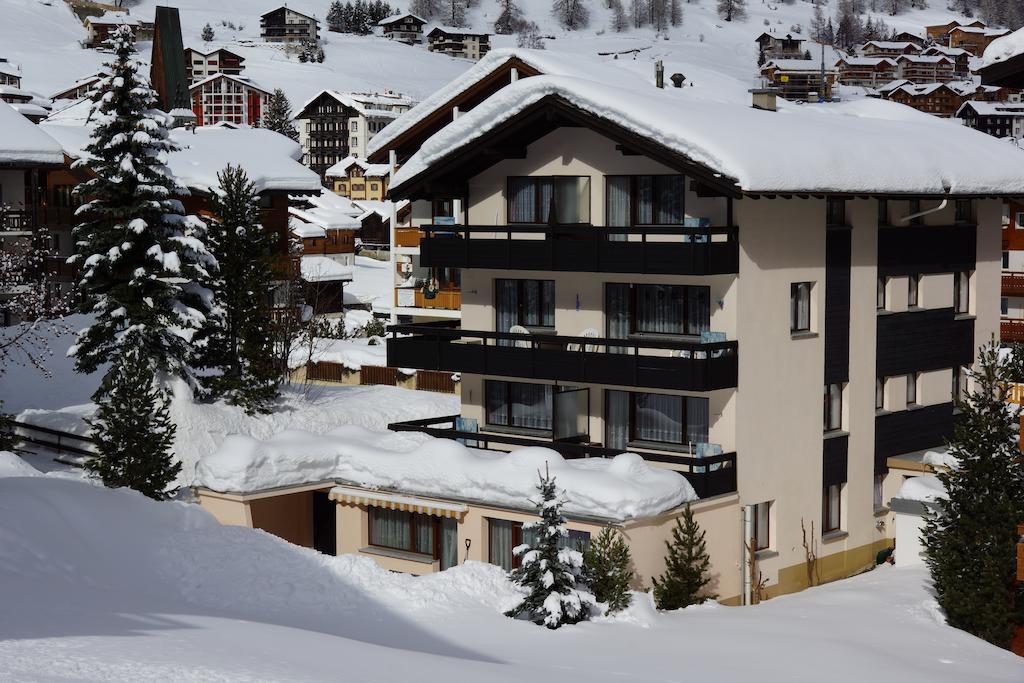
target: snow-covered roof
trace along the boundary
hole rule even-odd
[[[372,213],[386,220],[390,219],[391,202],[387,200],[353,200],[353,204],[361,209],[360,221]],[[402,199],[394,203],[396,213],[401,211],[409,205],[409,200]]]
[[[898,66],[893,59],[888,57],[842,57],[836,64],[836,66],[843,64],[850,66],[875,67],[884,64],[894,67]]]
[[[303,206],[292,205],[288,208],[291,215],[302,225],[313,225],[321,232],[328,230],[353,230],[361,228],[361,223],[358,218],[363,211],[351,201],[323,188],[319,195],[314,195],[292,198]],[[315,237],[323,235],[307,234],[300,234],[300,230],[306,230],[298,225],[293,225],[292,231],[303,237]]]
[[[800,33],[791,31],[783,33],[781,31],[777,33],[772,30],[761,33],[756,40],[760,41],[762,38],[767,37],[777,40],[786,40],[805,41],[809,39],[806,36]]]
[[[623,454],[610,459],[594,458],[567,461],[554,450],[536,446],[507,453],[471,449],[455,441],[414,435],[374,432],[358,426],[345,426],[323,436],[294,430],[263,441],[244,436],[229,436],[218,451],[202,458],[196,469],[196,484],[212,490],[247,493],[283,486],[330,481],[401,493],[459,500],[532,511],[539,471],[547,468],[565,494],[565,513],[614,520],[626,520],[655,516],[698,498],[682,474],[650,465],[637,454]]]
[[[634,86],[561,76],[536,76],[519,80],[505,87],[428,139],[392,178],[391,189],[398,197],[407,183],[443,159],[461,152],[482,136],[546,98],[556,99],[604,122],[627,130],[709,169],[746,192],[810,192],[1015,195],[1024,193],[1019,154],[994,138],[884,100],[870,99],[816,106],[788,107],[772,112],[691,97],[686,89]],[[785,144],[786,154],[779,154],[779,144]]]
[[[962,48],[953,48],[940,45],[932,45],[925,49],[923,54],[940,54],[950,57],[970,56],[968,51]]]
[[[302,117],[305,111],[311,104],[324,95],[330,96],[339,103],[352,109],[361,115],[368,118],[397,118],[403,112],[394,110],[395,108],[404,110],[413,106],[417,103],[407,96],[396,93],[367,93],[345,92],[329,89],[323,89],[308,99],[299,107],[297,118]]]
[[[20,65],[5,59],[0,59],[0,73],[7,75],[18,77],[21,77],[22,73]]]
[[[887,93],[898,89],[906,85],[913,85],[913,83],[906,79],[897,79],[876,87],[876,91],[880,93]]]
[[[139,20],[126,12],[121,12],[105,11],[102,15],[95,17],[90,16],[85,19],[86,23],[96,25],[96,24],[105,25],[121,25],[136,26],[140,24]]]
[[[918,64],[937,64],[941,63],[952,64],[952,60],[948,57],[944,55],[901,55],[895,58],[900,62],[908,62]]]
[[[782,71],[793,72],[809,72],[818,73],[821,69],[821,64],[819,60],[791,59],[775,59],[769,61],[762,67],[762,71],[768,70],[774,68]],[[829,73],[833,72],[832,67],[826,65],[826,72]]]
[[[950,33],[956,32],[988,36],[1004,36],[1009,33],[1009,29],[996,29],[966,26],[958,26],[951,29]]]
[[[353,166],[358,166],[367,177],[379,177],[388,176],[391,167],[387,164],[371,164],[364,160],[352,155],[350,155],[328,168],[325,172],[325,177],[347,177],[349,169]]]
[[[1011,103],[997,102],[975,101],[968,101],[963,104],[957,112],[957,116],[967,108],[973,109],[978,115],[985,116],[993,116],[1024,117],[1024,103]]]
[[[915,43],[908,41],[897,42],[893,41],[879,41],[873,40],[865,43],[862,47],[862,49],[872,46],[882,50],[904,50],[909,48],[920,51],[921,47]]]
[[[233,81],[246,87],[258,90],[269,95],[273,92],[257,84],[253,81],[244,77],[218,72],[196,82],[190,85],[188,90],[192,91],[207,83],[221,78]]]
[[[289,218],[289,228],[291,233],[301,238],[322,238],[326,236],[326,230],[323,228],[311,223],[304,222],[293,217]],[[289,206],[289,214],[292,215],[292,208]]]
[[[489,36],[489,32],[480,32],[474,31],[470,28],[466,27],[458,27],[442,25],[436,25],[431,30],[428,35],[437,32],[449,35],[470,36]]]
[[[303,255],[300,260],[301,278],[307,282],[326,282],[349,281],[353,278],[353,267],[343,265],[337,261],[326,256],[318,255]]]
[[[935,474],[925,474],[919,476],[909,477],[904,481],[895,497],[896,499],[914,501],[925,503],[933,503],[940,499],[948,498],[948,493]]]
[[[395,14],[387,17],[377,22],[377,26],[383,26],[394,23],[406,18],[411,18],[425,24],[426,20],[412,13],[404,13],[400,14]]]
[[[982,57],[982,66],[989,66],[1000,61],[1004,61],[1024,53],[1024,27],[1009,34],[994,40],[986,49]]]
[[[16,109],[7,103],[0,101],[0,166],[37,165],[58,165],[63,163],[64,159],[63,149],[60,144],[38,127],[27,119]],[[41,115],[45,115],[45,109]]]

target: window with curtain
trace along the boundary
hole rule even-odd
[[[611,226],[682,225],[685,217],[685,178],[681,175],[643,175],[639,176],[606,176],[606,225]]]
[[[916,405],[918,401],[917,391],[918,377],[917,373],[910,373],[906,375],[906,403],[908,407]]]
[[[627,338],[631,334],[699,335],[710,328],[710,288],[704,286],[628,284],[610,283],[606,286],[606,323],[608,338]]]
[[[822,531],[826,533],[839,530],[841,527],[841,498],[842,484],[834,484],[824,487],[823,493],[823,508]]]
[[[488,424],[492,425],[534,430],[550,431],[552,427],[552,385],[546,385],[486,380],[485,385],[486,419]]]
[[[514,548],[523,544],[531,544],[535,540],[536,532],[530,528],[524,528],[524,523],[505,520],[488,518],[488,561],[508,571],[518,567],[520,563],[518,558],[513,553]],[[582,551],[589,547],[591,533],[569,529],[567,534],[559,539],[558,547]]]
[[[631,442],[645,442],[680,446],[699,443],[707,443],[709,438],[709,402],[707,398],[609,390],[605,390],[605,435],[607,447],[626,449]]]
[[[833,431],[841,429],[842,425],[841,414],[842,416],[842,384],[836,383],[824,385],[824,432]]]
[[[876,511],[884,506],[883,494],[884,478],[884,474],[875,474],[873,482],[873,506]]]
[[[810,314],[811,292],[812,283],[809,282],[791,283],[791,301],[790,312],[791,332],[805,332],[810,330]]]
[[[965,271],[955,272],[954,281],[954,305],[955,313],[960,314],[967,314],[969,310],[970,273]]]
[[[551,280],[524,280],[498,279],[495,283],[495,305],[497,330],[506,333],[514,324],[530,328],[555,328],[555,282]]]
[[[508,220],[510,224],[545,224],[568,225],[590,222],[590,178],[586,176],[522,176],[508,178]]]
[[[753,520],[753,535],[755,550],[767,550],[770,546],[770,502],[763,502],[754,505]]]
[[[434,542],[435,520],[439,519],[426,514],[414,513],[371,506],[368,511],[370,545],[379,547],[423,554],[434,555]]]

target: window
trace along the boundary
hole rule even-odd
[[[842,399],[843,385],[838,383],[824,385],[824,420],[823,427],[826,432],[839,430],[842,426]]]
[[[508,177],[508,223],[545,224],[569,224],[588,223],[590,219],[590,178],[586,176],[556,176],[552,177]]]
[[[916,308],[919,304],[919,289],[921,277],[920,275],[910,275],[908,282],[908,308]]]
[[[606,287],[606,322],[608,338],[624,339],[634,334],[683,335],[696,336],[710,328],[710,288],[705,286],[657,285],[609,283]]]
[[[519,545],[532,543],[536,532],[532,529],[526,527],[520,522],[488,518],[488,559],[490,563],[501,567],[507,571],[517,568],[520,564],[520,558],[514,555],[513,550]],[[559,539],[559,547],[577,550],[584,550],[590,545],[590,533],[569,529],[567,535]]]
[[[353,120],[350,125],[350,131],[353,132],[358,132],[358,127],[359,123],[358,120]]]
[[[530,328],[542,328],[555,329],[555,282],[551,280],[526,280],[498,279],[495,283],[495,298],[496,330],[506,333],[514,324]]]
[[[876,511],[884,507],[883,494],[883,489],[885,474],[875,474],[873,480],[873,506]]]
[[[918,373],[910,373],[906,375],[906,403],[908,408],[916,406],[918,401]]]
[[[1002,316],[1008,316],[1008,297],[1000,297],[1000,310]]]
[[[1015,215],[1016,218],[1015,223],[1015,228],[1024,228],[1024,212],[1017,212]]]
[[[458,563],[457,555],[458,551],[457,526],[456,520],[417,513],[372,506],[368,508],[369,542],[371,546],[431,556],[434,560],[440,560],[440,569],[446,569]]]
[[[955,404],[965,399],[968,383],[968,368],[964,366],[960,366],[952,369],[952,399]]]
[[[880,276],[877,280],[876,289],[876,310],[886,310],[887,298],[886,291],[888,282],[888,278]]]
[[[846,200],[839,198],[833,198],[828,198],[826,207],[827,211],[827,225],[841,226],[846,225]]]
[[[681,446],[708,442],[709,420],[709,402],[706,398],[623,391],[605,390],[606,446],[610,448],[624,448],[634,442]]]
[[[823,533],[827,533],[839,530],[841,526],[841,500],[842,484],[833,484],[823,488],[823,506],[822,529]]]
[[[550,431],[552,427],[552,385],[546,385],[489,380],[485,381],[486,422],[490,425],[541,431]]]
[[[791,284],[790,328],[792,332],[805,332],[810,331],[811,291],[813,283],[807,282]]]
[[[432,200],[432,217],[454,217],[454,200],[448,199],[444,200]]]
[[[1005,270],[1009,269],[1009,251],[1002,251],[1002,263],[1001,267]]]
[[[965,314],[969,312],[970,272],[961,271],[954,274],[954,309],[956,314]]]
[[[957,200],[955,203],[955,222],[971,222],[973,219],[973,201],[968,199],[966,200]]]
[[[765,550],[770,547],[770,502],[762,502],[753,506],[753,537],[755,551]]]
[[[683,175],[670,175],[648,176],[606,176],[606,225],[613,226],[658,225],[680,225],[684,222],[685,210],[685,180]]]
[[[885,407],[885,395],[886,381],[884,377],[877,377],[875,385],[875,405],[876,411],[882,411]]]

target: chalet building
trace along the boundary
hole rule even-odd
[[[1005,206],[1003,219],[1002,242],[1002,274],[1000,308],[1000,338],[1003,343],[1017,343],[1024,342],[1024,203],[1017,201],[1008,201]]]
[[[286,6],[282,6],[265,14],[260,17],[261,38],[267,42],[299,43],[305,41],[311,41],[315,42],[319,40],[319,23],[315,18],[296,11]]]
[[[893,42],[909,42],[914,43],[923,48],[927,43],[927,39],[917,34],[911,32],[903,31],[893,36]]]
[[[953,80],[954,74],[954,63],[952,59],[942,55],[925,56],[919,55],[902,55],[896,58],[898,69],[897,74],[899,78],[908,80],[918,83],[945,82]]]
[[[192,104],[192,110],[196,118],[196,125],[206,126],[224,122],[237,125],[260,126],[272,93],[247,79],[220,73],[193,83],[188,89]]]
[[[383,37],[393,40],[410,44],[423,43],[423,28],[427,21],[411,13],[393,15],[379,21],[377,25]]]
[[[861,55],[865,57],[888,57],[895,58],[904,55],[916,55],[921,54],[922,50],[921,46],[915,42],[906,41],[902,42],[886,41],[868,41],[859,50]]]
[[[771,60],[782,59],[803,59],[805,55],[805,47],[806,37],[797,33],[789,33],[782,35],[765,32],[756,39],[759,53],[759,63],[764,63]]]
[[[846,85],[875,87],[881,84],[887,83],[897,78],[898,67],[893,59],[885,57],[844,57],[835,64],[839,83]]]
[[[386,197],[390,168],[388,164],[371,164],[354,156],[350,156],[331,167],[325,172],[325,176],[332,185],[332,190],[338,195],[354,201],[384,201]]]
[[[130,27],[136,40],[140,40],[140,30],[143,24],[137,18],[132,16],[128,11],[120,12],[107,11],[98,17],[88,16],[84,22],[87,33],[84,43],[85,47],[90,48],[104,47],[114,31],[123,26]]]
[[[478,60],[490,50],[490,35],[486,33],[476,33],[460,28],[441,26],[437,26],[431,30],[427,36],[429,51],[441,53],[453,57]]]
[[[20,88],[22,78],[20,65],[10,61],[6,58],[0,58],[0,85],[5,86],[11,86],[15,88]]]
[[[817,60],[792,59],[768,61],[761,69],[761,74],[772,88],[778,89],[784,99],[795,101],[816,101],[820,98],[831,99],[833,87],[838,79],[838,72],[833,68],[826,68],[824,72],[824,83],[822,77],[822,66]]]
[[[1024,138],[1024,104],[1017,95],[1011,101],[1003,102],[967,101],[960,107],[955,116],[963,122],[965,126],[975,129],[998,138],[1009,138],[1020,139]]]
[[[79,78],[72,85],[65,89],[51,95],[51,100],[79,100],[89,96],[90,93],[99,81],[110,74],[104,70],[101,70],[93,74]]]
[[[929,40],[936,44],[946,46],[950,46],[950,39],[953,29],[958,28],[966,27],[970,28],[983,29],[987,28],[986,23],[979,21],[975,21],[968,24],[962,24],[955,20],[946,24],[934,25],[925,27],[927,36]]]
[[[953,117],[962,104],[965,98],[963,94],[949,84],[943,83],[926,83],[918,86],[910,82],[883,93],[883,98],[909,106],[922,112],[945,118]]]
[[[372,137],[415,104],[413,100],[396,93],[344,93],[332,90],[323,90],[305,103],[295,118],[299,121],[300,142],[304,151],[304,163],[319,174],[327,185],[326,171],[348,157],[365,158],[367,146]]]
[[[215,49],[205,53],[192,48],[186,48],[185,53],[186,74],[190,84],[217,74],[224,74],[238,77],[244,69],[245,58],[223,48]]]
[[[943,56],[953,60],[953,75],[957,78],[968,78],[971,74],[970,65],[971,53],[961,48],[952,48],[936,45],[932,45],[925,49],[921,54],[924,56]]]
[[[996,329],[997,244],[1003,197],[1023,192],[1016,152],[1001,143],[941,122],[868,119],[794,110],[785,115],[686,98],[687,118],[677,117],[683,94],[639,83],[635,72],[565,60],[561,65],[521,50],[487,62],[428,99],[373,147],[396,159],[430,126],[442,126],[401,163],[391,182],[390,197],[418,202],[456,202],[451,219],[418,225],[419,267],[461,271],[461,326],[397,325],[388,344],[388,365],[462,374],[461,416],[391,426],[464,440],[498,452],[539,444],[571,457],[605,457],[627,451],[687,477],[703,504],[716,506],[719,517],[701,519],[709,538],[734,537],[711,555],[719,595],[731,602],[743,602],[744,542],[749,536],[770,596],[806,586],[801,527],[813,519],[823,581],[851,575],[873,564],[877,550],[890,545],[891,513],[886,506],[903,481],[893,462],[944,444],[955,424],[954,399],[965,389],[964,370]],[[475,516],[471,545],[500,544],[501,532]],[[968,162],[979,171],[963,186],[944,168]],[[659,562],[664,550],[636,544],[637,562]],[[722,121],[757,135],[723,135]],[[451,496],[427,495],[437,505],[461,504]],[[445,568],[424,557],[419,573]],[[793,140],[786,155],[777,155],[779,140]],[[845,141],[855,134],[862,144],[852,153]],[[879,154],[896,166],[879,172]],[[473,97],[487,109],[464,106]],[[470,529],[454,530],[460,542]]]
[[[982,56],[985,50],[994,40],[1009,34],[1009,29],[992,29],[969,26],[961,26],[950,29],[948,47],[963,49],[978,57]]]
[[[289,209],[291,233],[303,242],[300,260],[300,272],[305,288],[304,299],[315,315],[332,316],[344,312],[344,285],[352,280],[354,269],[355,239],[361,227],[358,217],[363,211],[348,200],[322,189],[319,194],[295,197]]]

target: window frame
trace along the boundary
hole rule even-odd
[[[686,214],[686,183],[687,177],[683,174],[662,173],[664,174],[613,174],[604,176],[605,202],[604,209],[606,218],[609,214],[609,206],[611,185],[610,180],[616,178],[629,178],[629,198],[630,204],[628,226],[613,226],[628,228],[649,227],[680,226],[685,222]],[[661,223],[657,221],[660,205],[660,194],[655,191],[656,185],[656,178],[666,178],[677,177],[681,180],[682,188],[680,212],[682,220],[678,223],[670,222]],[[651,178],[651,222],[642,222],[638,220],[639,178]]]
[[[637,445],[676,450],[683,449],[689,451],[689,446],[692,442],[687,439],[690,425],[688,418],[688,401],[693,400],[710,401],[706,398],[697,396],[689,396],[677,394],[663,394],[651,391],[628,391],[617,389],[607,389],[605,393],[603,416],[605,424],[605,442],[609,440],[607,436],[611,420],[609,414],[610,401],[606,399],[609,392],[614,391],[627,394],[628,407],[626,431],[627,437],[627,446]],[[637,436],[636,424],[637,398],[644,395],[669,396],[680,399],[680,414],[679,419],[681,438],[679,442],[642,439]],[[710,411],[710,402],[708,404],[707,438],[710,439],[711,426]]]
[[[551,435],[554,424],[553,405],[555,389],[554,385],[493,379],[485,379],[484,386],[484,423],[489,427],[507,430],[523,431],[535,434]],[[551,393],[551,410],[547,416],[548,428],[525,426],[513,423],[513,406],[515,402],[512,398],[512,388],[518,386],[541,387],[547,387]],[[490,422],[490,386],[505,385],[505,396],[504,409],[507,420],[506,424]]]
[[[889,280],[888,276],[878,276],[876,283],[876,311],[886,311],[888,303],[887,289]]]
[[[369,505],[367,512],[368,535],[366,544],[371,547],[410,553],[425,556],[430,556],[435,560],[440,560],[440,517],[416,512],[400,510],[393,510],[374,505]],[[384,510],[391,512],[397,512],[404,515],[409,515],[409,548],[403,548],[378,544],[373,542],[374,536],[374,525],[378,522],[374,520],[375,511]],[[416,549],[417,532],[424,520],[421,518],[426,518],[431,528],[431,544],[432,548],[430,553],[425,553]]]
[[[828,534],[842,530],[842,492],[844,484],[840,483],[838,484],[833,484],[823,487],[822,494],[822,534]],[[831,502],[833,501],[833,494],[835,502],[834,518]]]
[[[541,193],[542,181],[547,180],[572,179],[587,179],[587,197],[586,204],[588,220],[566,225],[588,225],[592,223],[593,179],[590,175],[540,175],[536,176],[524,175],[506,176],[505,190],[506,210],[506,220],[509,225],[559,225],[550,221],[550,216],[538,220],[537,212],[542,209],[542,197]],[[513,195],[511,186],[513,181],[526,180],[532,182],[534,195],[534,221],[516,221],[512,220],[513,213],[512,209]],[[557,215],[557,204],[555,204],[555,212]]]
[[[485,517],[487,524],[487,561],[490,565],[496,536],[492,531],[494,522],[506,522],[510,524],[511,530],[510,538],[512,546],[508,549],[512,565],[509,571],[521,567],[521,557],[513,552],[515,548],[524,543],[523,522],[519,521],[490,517]],[[569,546],[569,539],[576,538],[579,542],[581,534],[586,536],[586,546],[592,541],[592,534],[587,531],[581,531],[567,528],[564,548],[575,550],[575,544]]]
[[[873,507],[876,511],[884,508],[884,486],[885,474],[876,473],[873,477]]]
[[[886,400],[885,402],[887,383],[887,378],[878,375],[875,382],[875,406],[876,412],[883,411],[885,410]]]
[[[686,331],[691,329],[688,304],[692,290],[702,290],[706,296],[707,310],[707,325],[710,330],[711,310],[711,288],[707,285],[695,285],[639,283],[607,282],[605,286],[605,307],[604,314],[606,321],[606,331],[610,320],[608,303],[609,299],[608,291],[610,287],[628,287],[629,325],[629,337],[644,337],[699,338],[700,332],[694,333]],[[674,332],[649,331],[641,330],[639,324],[639,289],[650,287],[663,287],[678,288],[682,290],[682,297],[683,304],[680,313],[680,326],[684,331],[680,333]],[[701,320],[694,323],[699,326]]]
[[[499,282],[516,282],[516,310],[515,314],[516,324],[529,329],[548,330],[554,331],[556,327],[555,323],[557,311],[557,304],[556,281],[552,279],[514,278],[495,278],[493,290],[495,315],[497,318],[498,312]],[[526,283],[538,283],[540,308],[537,312],[537,319],[541,320],[541,324],[526,324],[527,309],[525,291]],[[542,323],[545,317],[545,303],[550,303],[552,324],[547,326]],[[545,302],[545,283],[550,283],[550,302]]]
[[[812,299],[814,282],[791,282],[790,303],[790,334],[801,334],[811,332],[813,326],[812,317]],[[801,327],[799,322],[801,318],[800,314],[802,307],[806,307],[806,327]],[[806,291],[806,297],[801,297],[801,291]]]
[[[906,373],[906,390],[905,395],[907,408],[919,407],[919,391],[918,380],[920,376],[919,372]]]
[[[1009,270],[1009,250],[1002,250],[1001,255],[1002,253],[1001,260],[1001,268],[1004,270]]]
[[[921,274],[914,274],[909,276],[908,281],[908,293],[907,302],[908,308],[919,308],[920,294]]]
[[[753,505],[752,524],[752,539],[755,552],[767,550],[771,549],[771,501],[765,501]],[[764,516],[764,544],[761,543],[761,525],[760,520],[762,509]]]
[[[958,271],[954,273],[954,298],[953,305],[955,315],[967,315],[970,311],[970,271]]]
[[[844,388],[842,383],[832,383],[824,385],[823,400],[823,432],[828,433],[842,431],[843,392]],[[838,404],[834,406],[834,400],[837,400]]]

